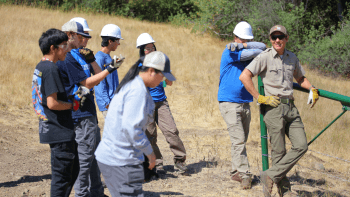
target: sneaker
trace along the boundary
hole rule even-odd
[[[292,193],[291,190],[291,186],[289,181],[287,177],[286,176],[284,177],[277,183],[278,193],[280,197],[286,196],[290,195],[287,193]]]
[[[274,182],[272,180],[267,174],[266,171],[264,171],[260,173],[260,178],[262,183],[264,196],[267,197],[271,197],[271,194]]]
[[[186,172],[188,170],[186,165],[185,162],[181,161],[176,161],[174,167],[178,169],[183,172]]]

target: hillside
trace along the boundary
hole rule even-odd
[[[251,104],[252,112],[251,129],[247,147],[252,170],[255,176],[253,188],[247,191],[241,190],[238,183],[231,181],[229,176],[230,164],[230,142],[225,123],[218,109],[217,94],[219,79],[219,68],[221,55],[226,43],[206,35],[192,34],[189,29],[178,28],[165,24],[154,23],[104,15],[96,15],[80,13],[64,13],[59,11],[45,10],[25,7],[0,5],[0,16],[2,20],[0,28],[1,41],[0,50],[0,137],[1,141],[0,158],[1,165],[0,192],[3,196],[49,196],[50,172],[50,154],[48,145],[40,144],[38,138],[38,122],[32,108],[31,99],[31,83],[33,71],[42,56],[37,42],[42,32],[50,28],[60,28],[64,23],[77,16],[84,17],[92,30],[92,37],[87,46],[96,52],[100,49],[100,31],[105,24],[112,23],[117,25],[121,28],[123,40],[114,55],[123,54],[127,59],[118,71],[120,80],[138,57],[136,46],[136,39],[142,32],[148,32],[156,41],[157,50],[164,52],[169,56],[173,72],[177,79],[174,85],[165,89],[172,112],[187,150],[188,158],[187,163],[190,168],[190,176],[182,176],[173,170],[172,155],[160,131],[159,145],[164,156],[165,166],[169,173],[157,180],[144,184],[145,196],[262,196],[262,189],[258,177],[261,165],[260,130],[256,100]],[[350,148],[350,113],[346,113],[310,146],[310,150],[288,174],[292,181],[292,189],[306,196],[350,196],[350,156],[348,152]],[[308,94],[295,92],[296,103],[305,125],[308,141],[318,133],[342,111],[341,103],[321,98],[312,110],[306,104]],[[318,88],[350,96],[350,81],[325,77],[314,71],[308,69],[305,64],[308,79]],[[102,114],[98,114],[102,132],[104,122]],[[326,169],[316,168],[321,163]]]

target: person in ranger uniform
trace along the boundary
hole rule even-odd
[[[318,91],[308,80],[305,76],[305,72],[295,54],[285,49],[287,43],[289,38],[286,28],[280,25],[276,25],[270,29],[270,40],[272,47],[267,49],[255,58],[246,68],[242,73],[239,78],[242,82],[249,93],[258,100],[258,104],[265,104],[264,118],[270,137],[272,149],[271,153],[272,159],[272,168],[262,172],[260,177],[263,184],[263,188],[264,196],[271,196],[273,184],[276,183],[278,188],[278,192],[280,196],[293,196],[297,194],[292,193],[290,183],[286,175],[303,155],[307,152],[308,148],[306,136],[301,118],[297,109],[294,104],[293,89],[293,76],[300,86],[306,89],[310,90],[309,97],[307,103],[313,107],[318,99]],[[266,96],[260,95],[253,85],[252,77],[260,75],[263,83]],[[285,146],[285,134],[289,138],[292,144],[292,148],[287,153]]]

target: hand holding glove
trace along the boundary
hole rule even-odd
[[[124,61],[125,57],[124,58],[121,54],[120,57],[114,56],[113,60],[112,61],[112,62],[105,66],[108,72],[110,73],[114,72],[117,68],[119,68]]]
[[[279,97],[275,96],[265,96],[259,95],[258,99],[258,103],[263,104],[269,105],[273,107],[277,107],[280,103]]]
[[[83,49],[79,49],[79,53],[85,58],[87,63],[91,63],[95,61],[95,59],[93,51],[87,48],[81,48]]]
[[[310,108],[312,108],[316,103],[319,98],[319,94],[318,89],[314,88],[312,89],[310,89],[309,95],[308,99],[307,104],[311,104]]]
[[[125,58],[121,53],[119,57],[115,55],[113,59],[114,59],[115,63],[115,67],[119,68],[122,64],[124,61]]]
[[[74,94],[73,97],[73,111],[77,111],[78,109],[82,107],[87,95],[90,93],[90,90],[84,86],[81,85],[73,94]]]
[[[232,42],[232,43],[227,44],[226,47],[227,49],[233,51],[231,52],[238,50],[240,50],[244,48],[243,44],[241,43]]]

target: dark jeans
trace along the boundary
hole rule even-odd
[[[51,190],[51,197],[64,197],[62,196],[68,197],[77,178],[79,171],[79,162],[77,150],[77,145],[75,141],[73,141],[58,143],[50,144],[51,152],[51,169],[52,173]]]

